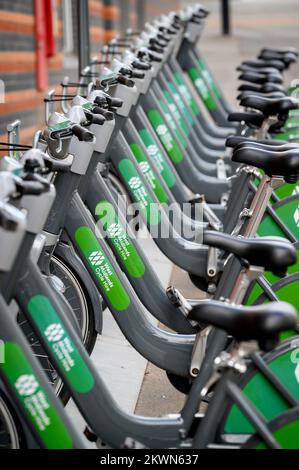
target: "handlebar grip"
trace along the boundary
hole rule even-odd
[[[94,134],[83,127],[79,125],[76,124],[72,126],[72,131],[74,136],[75,135],[78,139],[79,141],[90,142],[93,140],[94,136]]]
[[[132,70],[131,75],[132,78],[143,79],[144,79],[145,75],[145,73],[138,70]]]
[[[171,25],[171,29],[172,27],[175,31],[176,29],[176,32],[180,30],[180,27],[178,22],[173,22]]]
[[[69,171],[70,167],[70,163],[68,161],[66,162],[63,160],[52,160],[48,159],[50,160],[45,160],[45,164],[47,168],[51,171],[56,171],[61,173],[65,173]]]
[[[104,124],[106,120],[104,116],[98,113],[92,113],[94,112],[90,113],[90,119],[92,123],[98,125],[102,125]]]
[[[95,106],[92,110],[93,113],[98,115],[102,115],[105,119],[106,120],[113,120],[114,118],[114,113],[110,111],[104,109],[98,106]]]
[[[132,66],[134,69],[141,70],[150,70],[151,68],[151,64],[146,62],[143,62],[137,59],[132,62]]]
[[[153,51],[150,51],[150,58],[152,62],[156,62],[161,63],[162,61],[162,56],[161,56],[151,53]]]
[[[16,187],[18,191],[21,195],[39,195],[47,191],[48,191],[49,187],[38,181],[31,181],[21,180],[16,182]]]
[[[94,100],[94,104],[95,103],[100,106],[100,107],[108,105],[107,104],[107,97],[103,95],[99,96],[96,96]]]
[[[118,108],[122,107],[123,103],[123,100],[119,98],[111,97],[110,98],[109,106],[112,107]]]
[[[119,75],[117,79],[118,83],[119,83],[128,87],[134,87],[135,84],[133,80],[129,79],[122,75]],[[111,103],[110,106],[113,106]],[[117,107],[119,107],[118,105]]]
[[[163,54],[163,52],[164,52],[162,48],[155,45],[150,45],[149,50],[150,50],[159,54]]]
[[[172,35],[172,36],[177,34],[177,29],[173,28],[174,27],[170,27],[166,29],[168,30],[166,31],[168,35]]]
[[[165,34],[159,33],[158,32],[157,39],[158,37],[157,45],[159,45],[159,41],[161,41],[160,43],[161,47],[165,47],[170,41],[170,40]]]

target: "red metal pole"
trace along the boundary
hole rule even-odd
[[[56,53],[56,45],[54,29],[54,12],[55,4],[54,0],[44,0],[45,8],[46,33],[46,47],[47,57],[51,57],[55,55]]]
[[[45,5],[43,0],[34,0],[35,14],[35,31],[36,53],[36,82],[38,90],[43,91],[47,88],[48,84],[47,62],[46,57],[47,52],[46,43],[46,24]]]

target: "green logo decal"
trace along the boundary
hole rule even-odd
[[[137,278],[142,277],[145,272],[145,267],[135,248],[125,230],[119,221],[116,213],[112,204],[105,200],[98,203],[95,210],[96,216],[101,220],[106,234],[113,245],[119,257],[120,257],[130,276]]]
[[[212,110],[216,108],[216,103],[203,79],[196,68],[192,68],[188,70],[188,73],[195,86],[199,93],[204,103],[209,110]]]
[[[156,225],[160,223],[161,216],[156,204],[154,202],[147,190],[133,164],[130,160],[126,159],[122,159],[119,164],[119,170],[121,174],[134,201],[139,203],[141,209],[147,221],[151,225]]]
[[[41,440],[46,448],[51,449],[69,449],[73,448],[72,439],[67,430],[64,424],[57,413],[53,404],[36,377],[31,366],[22,351],[19,345],[11,342],[4,343],[5,351],[5,362],[0,364],[0,368],[10,385],[15,391],[18,398]]]
[[[168,197],[162,186],[160,182],[156,177],[144,153],[139,145],[134,143],[129,145],[136,159],[143,174],[145,178],[149,183],[153,190],[157,198],[160,203],[168,203]]]
[[[35,324],[39,329],[43,337],[52,351],[63,370],[72,388],[79,393],[87,393],[94,387],[94,379],[88,367],[85,363],[79,352],[69,336],[64,325],[61,321],[48,298],[42,295],[36,295],[30,299],[28,306],[28,310]]]
[[[94,106],[95,105],[91,102],[87,102],[81,107],[88,110],[89,110],[93,108]]]
[[[139,134],[145,146],[146,146],[147,152],[151,159],[152,159],[155,166],[161,175],[168,187],[171,188],[175,184],[176,180],[175,176],[170,167],[168,163],[164,158],[162,153],[159,149],[154,140],[150,134],[147,129],[140,129]]]
[[[174,103],[172,101],[172,106],[168,108],[168,107],[163,100],[160,100],[159,103],[164,115],[166,120],[173,132],[176,136],[177,141],[179,142],[184,149],[187,147],[187,142],[176,122],[174,118],[173,117],[174,114],[178,120],[181,116],[177,116],[178,112],[176,107]]]
[[[197,116],[200,114],[200,110],[197,104],[181,76],[179,73],[175,73],[174,76],[176,82],[181,93],[186,99],[188,105],[195,116]]]
[[[156,110],[152,110],[148,112],[148,117],[151,123],[157,134],[173,163],[180,163],[183,159],[183,154],[180,149],[177,143],[173,138],[165,122],[160,113]]]
[[[189,124],[191,126],[192,126],[194,122],[192,116],[184,102],[180,94],[178,93],[176,88],[172,82],[168,82],[168,85],[174,98],[176,103],[182,114],[185,118]],[[188,132],[187,136],[189,134],[189,130],[188,128]]]
[[[198,64],[201,70],[202,75],[206,81],[211,90],[212,90],[215,94],[219,99],[221,97],[221,93],[212,76],[205,63],[203,59],[199,59],[198,62]]]
[[[75,237],[78,246],[85,256],[101,287],[103,295],[108,299],[113,308],[119,311],[127,309],[130,304],[130,299],[108,259],[102,249],[97,239],[89,227],[81,227],[76,230]]]
[[[68,128],[70,126],[71,122],[70,120],[66,120],[62,122],[57,123],[52,126],[50,126],[47,128],[51,131],[55,131],[60,130],[66,128]]]
[[[176,104],[173,100],[170,94],[167,90],[164,90],[163,93],[165,98],[167,102],[172,115],[175,116],[176,119],[179,124],[179,125],[183,132],[187,138],[190,133],[189,129],[181,115],[179,110]]]

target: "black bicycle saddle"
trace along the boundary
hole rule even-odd
[[[278,99],[286,97],[286,93],[281,91],[274,91],[270,92],[266,91],[243,91],[237,95],[237,100],[241,102],[246,98],[253,96],[257,96],[269,98],[274,99]]]
[[[274,83],[281,84],[283,83],[283,79],[281,75],[278,73],[274,74],[264,74],[256,72],[252,72],[246,71],[241,74],[238,78],[243,81],[249,82],[257,84]]]
[[[284,178],[286,182],[291,183],[297,182],[299,178],[299,149],[297,146],[286,151],[274,150],[265,150],[249,145],[235,148],[232,155],[232,161],[249,165],[262,169],[269,176],[280,176]]]
[[[285,68],[288,68],[291,64],[296,62],[297,60],[297,55],[292,52],[279,53],[277,52],[266,51],[259,54],[258,58],[264,60],[280,60],[284,62],[285,66]]]
[[[264,74],[275,74],[279,73],[278,69],[274,67],[270,67],[269,65],[266,65],[263,67],[256,68],[256,67],[242,63],[242,64],[237,67],[236,70],[242,72],[250,72]]]
[[[240,258],[244,259],[251,265],[263,267],[267,270],[279,276],[284,276],[288,267],[296,262],[297,258],[296,250],[292,244],[286,239],[279,237],[270,237],[247,238],[231,235],[221,232],[206,230],[203,233],[203,244],[215,247],[235,255]]]
[[[224,330],[229,334],[239,341],[257,340],[262,349],[270,349],[274,346],[272,340],[276,341],[280,333],[287,330],[291,330],[296,328],[298,321],[297,312],[293,306],[285,302],[273,302],[256,306],[245,306],[228,304],[218,301],[209,300],[207,301],[201,301],[198,305],[194,306],[188,315],[188,318],[201,324],[205,323]]]
[[[227,118],[229,122],[244,122],[249,126],[259,128],[263,123],[265,119],[264,115],[262,113],[256,112],[233,112],[229,114]]]
[[[245,143],[250,144],[258,144],[270,146],[275,147],[281,147],[286,144],[288,144],[288,142],[287,141],[275,140],[267,139],[261,140],[251,139],[250,137],[240,136],[236,136],[232,135],[227,138],[225,143],[227,147],[234,148],[240,145]]]
[[[288,97],[270,98],[257,95],[252,95],[246,97],[242,99],[240,104],[245,107],[251,108],[262,112],[264,116],[275,116],[277,115],[282,116],[287,115],[290,110],[298,109],[298,103],[296,99],[292,97]]]
[[[243,83],[238,87],[238,91],[242,92],[245,91],[249,91],[265,93],[280,92],[286,94],[286,92],[282,86],[278,84],[272,83],[266,83],[262,85],[260,85],[252,83]]]
[[[299,53],[297,48],[293,47],[281,48],[265,47],[263,48],[262,48],[260,52],[261,54],[266,52],[267,53],[269,52],[281,54],[286,54],[291,53],[298,57]]]
[[[241,63],[241,65],[249,66],[250,67],[255,68],[257,72],[262,68],[267,67],[272,67],[280,71],[282,71],[285,69],[285,65],[283,61],[281,60],[270,60],[255,59],[251,60],[246,60]]]

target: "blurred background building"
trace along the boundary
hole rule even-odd
[[[45,91],[58,85],[63,75],[70,75],[73,79],[77,79],[78,33],[77,0],[0,0],[0,77],[5,86],[5,102],[0,104],[0,135],[4,133],[7,122],[12,121],[17,117],[22,120],[23,128],[22,136],[23,140],[31,137],[42,117],[43,107],[42,98]],[[90,28],[91,55],[99,52],[100,46],[128,28],[138,29],[146,21],[163,12],[167,12],[178,7],[179,1],[173,0],[78,0],[88,3]]]

